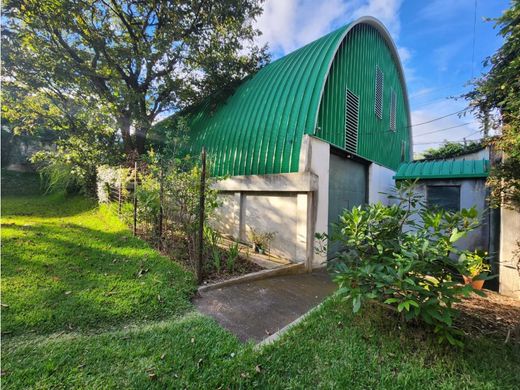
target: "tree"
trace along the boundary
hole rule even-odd
[[[216,90],[229,91],[245,76],[255,71],[267,61],[266,48],[258,48],[253,42],[259,33],[253,26],[254,18],[261,13],[260,0],[229,0],[215,1],[169,0],[130,1],[112,0],[7,0],[4,9],[4,31],[3,46],[8,48],[3,52],[4,70],[28,96],[44,95],[52,108],[65,113],[71,99],[82,105],[84,100],[88,101],[93,114],[101,107],[113,118],[120,133],[127,156],[144,153],[148,132],[155,120],[163,113],[173,112],[193,104]]]
[[[443,145],[438,148],[428,148],[423,154],[424,159],[444,159],[456,157],[462,155],[469,153],[476,152],[484,148],[484,146],[481,142],[475,141],[471,141],[466,144],[456,142],[452,142],[446,141]]]
[[[56,83],[49,83],[46,87],[34,88],[36,84],[30,85],[15,78],[7,78],[2,85],[2,130],[7,129],[10,134],[29,143],[53,146],[44,148],[32,155],[31,160],[45,173],[49,186],[58,189],[81,189],[90,194],[95,194],[96,166],[117,162],[121,157],[121,151],[112,117],[106,108],[99,105],[96,99],[75,94],[71,91],[58,87]]]
[[[490,70],[484,75],[473,82],[473,90],[462,96],[470,102],[470,107],[480,120],[485,131],[489,127],[502,127],[501,134],[488,140],[495,148],[504,152],[506,158],[492,169],[488,183],[491,187],[494,200],[513,207],[520,207],[520,0],[513,0],[511,8],[504,12],[502,16],[495,20],[500,34],[504,39],[504,44],[490,57],[485,61],[484,65],[491,65]]]

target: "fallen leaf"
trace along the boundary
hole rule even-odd
[[[67,291],[66,290],[65,295],[69,295],[73,292],[71,291]]]
[[[166,355],[166,354],[163,353],[160,358],[161,360],[165,360],[164,359]]]
[[[199,369],[203,360],[202,358],[200,359],[199,359],[197,363],[197,366]]]
[[[153,373],[149,373],[151,374],[148,374],[149,379],[152,380],[156,380],[157,378],[157,374]]]
[[[259,373],[261,372],[261,366],[260,365],[256,365],[255,370],[258,374]]]
[[[194,343],[195,342],[195,338],[192,337],[191,339],[191,343]]]

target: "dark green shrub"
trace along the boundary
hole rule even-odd
[[[446,341],[455,345],[461,345],[461,332],[452,325],[457,312],[453,305],[473,290],[470,285],[465,286],[454,280],[455,271],[460,267],[456,257],[468,253],[457,250],[453,244],[479,224],[476,209],[465,209],[455,213],[439,210],[427,209],[409,184],[397,192],[395,205],[373,204],[344,211],[331,236],[319,235],[322,240],[339,242],[341,249],[329,263],[329,268],[339,286],[339,293],[352,303],[354,312],[358,311],[366,300],[375,300],[392,307],[400,314],[403,321],[419,319],[432,326],[440,341]]]

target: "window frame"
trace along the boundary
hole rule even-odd
[[[456,212],[461,210],[461,198],[462,193],[460,184],[425,184],[426,204],[429,209],[430,208],[436,207],[452,212]],[[448,209],[437,204],[431,204],[430,195],[430,188],[437,188],[435,189],[444,188],[448,188],[446,187],[452,188],[456,188],[458,191],[458,198],[457,200],[458,208],[454,209],[450,208]]]

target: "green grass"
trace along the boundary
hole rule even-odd
[[[195,312],[189,300],[195,287],[193,276],[174,262],[159,255],[145,243],[131,236],[125,226],[104,209],[97,209],[93,202],[80,197],[46,196],[3,197],[2,264],[2,303],[9,307],[2,307],[2,385],[6,388],[253,388],[408,388],[425,389],[442,388],[515,389],[520,381],[520,346],[488,338],[470,339],[462,351],[437,345],[433,336],[419,328],[400,329],[397,322],[376,308],[367,308],[359,315],[353,317],[349,306],[335,298],[329,299],[321,308],[275,343],[260,350],[254,350],[251,344],[243,344],[213,321]]]
[[[81,197],[64,198],[61,194],[43,197],[3,198],[2,261],[3,292],[2,303],[10,306],[3,313],[2,324],[4,332],[16,334],[29,331],[40,333],[65,330],[82,330],[139,319],[158,318],[184,313],[190,306],[188,300],[194,289],[193,276],[171,260],[161,256],[142,241],[131,236],[125,226],[104,209],[98,210],[93,202]]]

